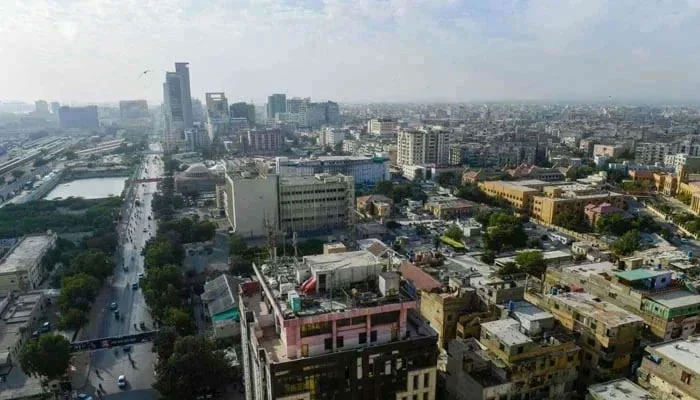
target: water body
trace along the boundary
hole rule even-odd
[[[45,200],[52,200],[60,198],[77,197],[88,199],[94,199],[105,198],[111,196],[119,196],[123,191],[127,177],[107,177],[103,178],[97,178],[81,179],[59,184],[44,197]]]

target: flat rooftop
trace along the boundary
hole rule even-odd
[[[678,290],[652,296],[649,296],[652,300],[662,305],[671,309],[685,307],[700,304],[700,295],[691,292],[686,290]]]
[[[637,269],[617,272],[616,274],[618,277],[628,281],[633,281],[649,279],[654,278],[658,276],[668,275],[671,271],[661,270],[654,270],[641,268]]]
[[[692,336],[688,338],[672,341],[656,345],[649,346],[653,351],[661,356],[680,364],[686,369],[690,370],[695,374],[700,374],[700,336]]]
[[[619,326],[634,323],[642,323],[643,319],[636,315],[606,301],[602,301],[595,296],[589,293],[579,292],[572,292],[570,293],[561,293],[557,295],[547,295],[547,297],[554,298],[568,305],[573,309],[582,314],[591,317],[597,321],[600,321],[611,327]]]
[[[596,275],[604,272],[608,272],[617,269],[611,262],[606,262],[587,264],[570,266],[562,267],[563,272],[573,273],[587,277],[591,275]]]
[[[589,386],[588,390],[593,399],[594,400],[633,400],[650,399],[654,398],[647,391],[626,378],[623,378]]]
[[[355,251],[307,256],[303,257],[303,261],[313,270],[333,270],[346,267],[359,267],[367,265],[372,265],[378,262],[377,258],[372,254],[365,250]]]
[[[0,274],[9,273],[13,273],[19,271],[28,270],[32,264],[36,262],[38,257],[42,257],[43,249],[50,245],[54,239],[52,235],[31,235],[22,238],[18,244],[9,251],[0,261]]]
[[[529,302],[525,301],[515,301],[513,304],[513,312],[517,317],[518,319],[523,320],[536,321],[549,319],[554,318],[552,314],[543,310],[535,305]]]
[[[514,319],[509,318],[483,323],[481,325],[482,330],[485,330],[499,339],[498,341],[510,346],[525,344],[533,342],[533,340],[528,336],[519,331],[520,325],[520,322]]]

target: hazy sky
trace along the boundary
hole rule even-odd
[[[321,100],[356,101],[460,101],[516,99],[578,99],[695,100],[700,99],[700,0],[676,1],[652,0],[477,0],[453,1],[387,0],[315,0],[289,1],[259,0],[0,0],[0,99],[79,101],[85,102],[143,98],[160,103],[165,70],[173,70],[175,61],[189,61],[193,96],[203,98],[206,91],[225,91],[229,100],[264,100],[269,93],[279,92]],[[139,79],[140,72],[147,69],[154,71]]]

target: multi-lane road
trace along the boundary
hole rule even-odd
[[[142,332],[141,323],[145,323],[146,331],[154,328],[153,322],[145,302],[139,283],[139,275],[145,273],[143,259],[141,252],[147,240],[156,233],[156,222],[152,214],[151,202],[157,190],[157,182],[134,183],[133,194],[125,199],[128,203],[122,212],[122,219],[118,229],[120,238],[119,243],[117,266],[113,275],[104,286],[94,305],[92,319],[80,334],[80,340],[102,338]],[[93,393],[101,387],[105,398],[116,399],[153,399],[156,393],[151,389],[154,379],[153,368],[154,360],[150,343],[132,346],[130,353],[117,349],[95,351],[90,354],[90,371],[84,392]],[[150,154],[145,156],[136,176],[140,179],[161,177],[163,172],[163,165],[158,155]],[[128,382],[126,388],[118,388],[117,383],[118,375],[124,375]],[[119,318],[115,317],[113,302],[119,312]]]

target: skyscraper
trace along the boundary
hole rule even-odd
[[[398,134],[398,166],[428,164],[447,165],[449,161],[449,154],[450,132],[441,129],[431,128],[433,129],[400,130]]]
[[[212,141],[218,136],[226,133],[230,124],[230,118],[227,98],[223,92],[218,92],[214,93],[205,93],[206,103],[206,126],[209,138]]]
[[[39,114],[48,114],[49,112],[49,108],[48,103],[44,100],[38,100],[36,101],[35,102],[35,112]]]
[[[287,109],[286,98],[286,94],[275,94],[268,96],[267,111],[267,120],[274,120],[278,114],[286,113]]]
[[[249,104],[245,102],[239,102],[231,104],[230,109],[230,114],[232,118],[246,118],[248,122],[248,125],[252,127],[255,126],[256,119],[255,116],[255,107],[253,103]]]
[[[163,86],[164,92],[164,105],[163,110],[165,115],[164,142],[166,150],[173,150],[183,143],[185,130],[193,128],[192,105],[188,63],[175,63],[176,72],[166,72],[166,78]]]

